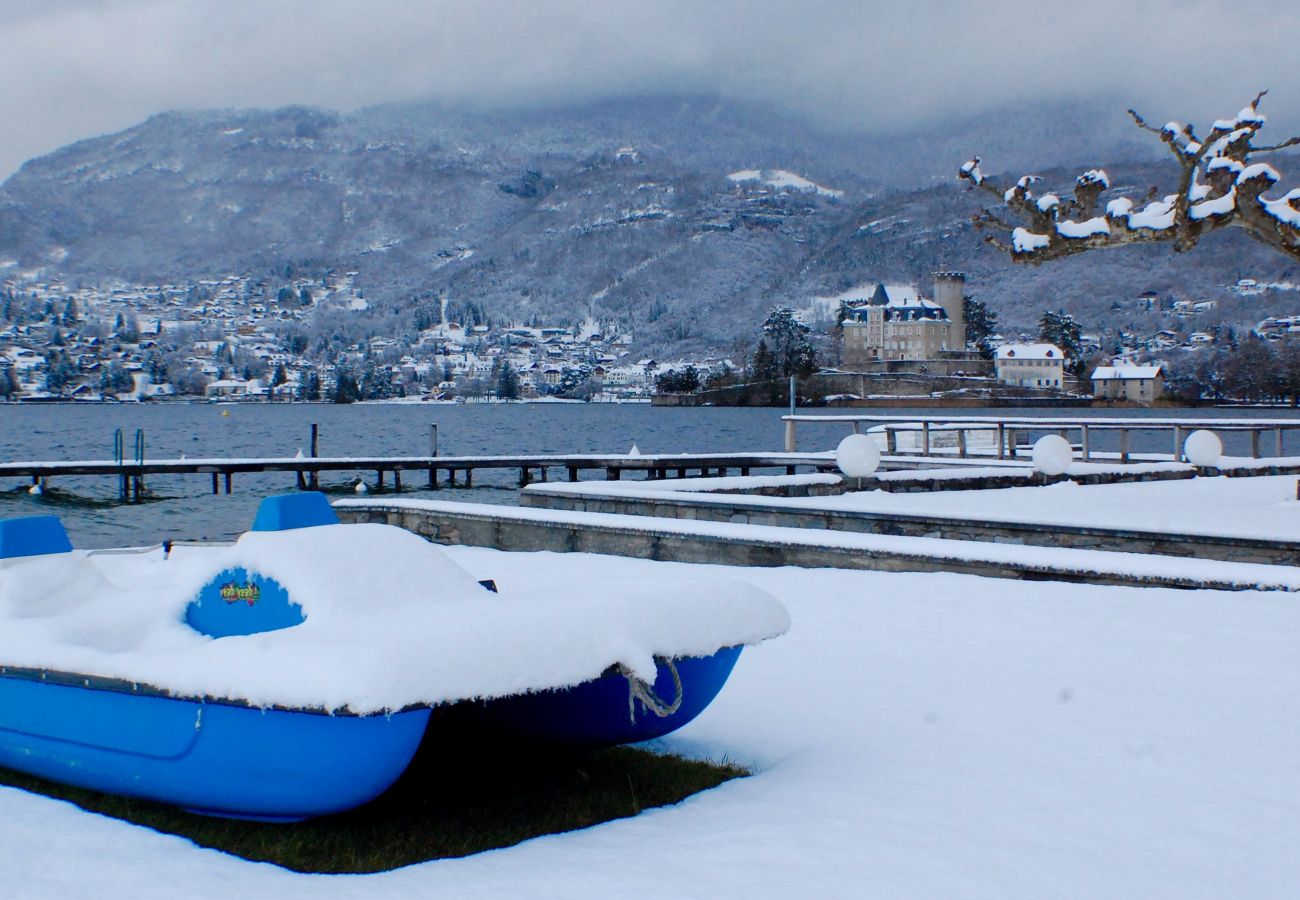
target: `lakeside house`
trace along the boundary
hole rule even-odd
[[[1060,348],[1050,343],[1011,343],[1000,346],[996,351],[995,366],[997,381],[1007,384],[1028,387],[1062,389],[1064,377],[1064,355]]]
[[[1096,399],[1123,400],[1139,403],[1148,404],[1164,395],[1164,376],[1161,366],[1118,365],[1097,367],[1091,375],[1093,394]]]

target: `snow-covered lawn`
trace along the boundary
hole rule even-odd
[[[757,772],[671,808],[474,857],[426,864],[375,876],[305,876],[246,862],[16,790],[0,789],[0,870],[5,897],[39,898],[169,898],[611,897],[1154,898],[1293,897],[1300,880],[1300,604],[1289,594],[1192,592],[1005,581],[964,576],[786,569],[735,569],[583,555],[509,554],[477,548],[451,548],[452,556],[479,577],[494,577],[503,591],[629,575],[647,582],[688,572],[750,580],[784,600],[795,622],[790,634],[745,652],[728,687],[706,714],[661,745],[668,752],[741,761]]]

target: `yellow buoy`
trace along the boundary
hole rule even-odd
[[[229,410],[223,410],[221,414],[223,417],[227,417],[231,414]]]

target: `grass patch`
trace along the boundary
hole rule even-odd
[[[0,768],[0,783],[70,801],[85,809],[172,834],[249,860],[269,862],[295,871],[317,873],[373,873],[434,859],[458,857],[512,845],[540,835],[571,831],[679,801],[749,772],[735,765],[695,761],[624,747],[584,753],[562,753],[524,745],[467,744],[455,747],[437,746],[430,740],[397,783],[375,801],[345,813],[292,824],[267,824],[198,816],[161,804],[70,787]]]

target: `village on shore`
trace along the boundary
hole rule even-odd
[[[1211,310],[1206,304],[1144,292],[1134,303],[1169,316],[1170,325],[1148,336],[1130,335],[1108,351],[1069,314],[1045,312],[1039,338],[1003,338],[984,305],[966,295],[963,273],[935,272],[931,299],[913,285],[866,286],[769,318],[754,356],[737,361],[717,355],[667,360],[639,356],[626,328],[591,320],[563,324],[495,322],[478,307],[441,300],[437,315],[416,318],[415,328],[350,340],[359,329],[337,326],[371,309],[353,272],[272,282],[239,275],[157,285],[109,279],[92,285],[33,273],[0,280],[0,402],[162,400],[267,401],[446,401],[558,399],[646,403],[653,397],[679,405],[784,403],[775,386],[791,375],[818,378],[800,388],[800,400],[816,405],[867,405],[923,401],[941,405],[1017,398],[1043,405],[1097,402],[1142,405],[1217,397],[1237,388],[1207,370],[1207,360],[1239,356],[1239,337],[1222,329],[1196,330],[1194,318]],[[1249,333],[1247,351],[1277,347],[1275,364],[1286,371],[1300,317],[1268,317]],[[1250,379],[1239,399],[1283,399],[1295,393],[1275,375]],[[1262,371],[1271,361],[1261,358],[1248,365]],[[803,323],[821,315],[819,330]],[[836,309],[830,325],[827,304]]]

